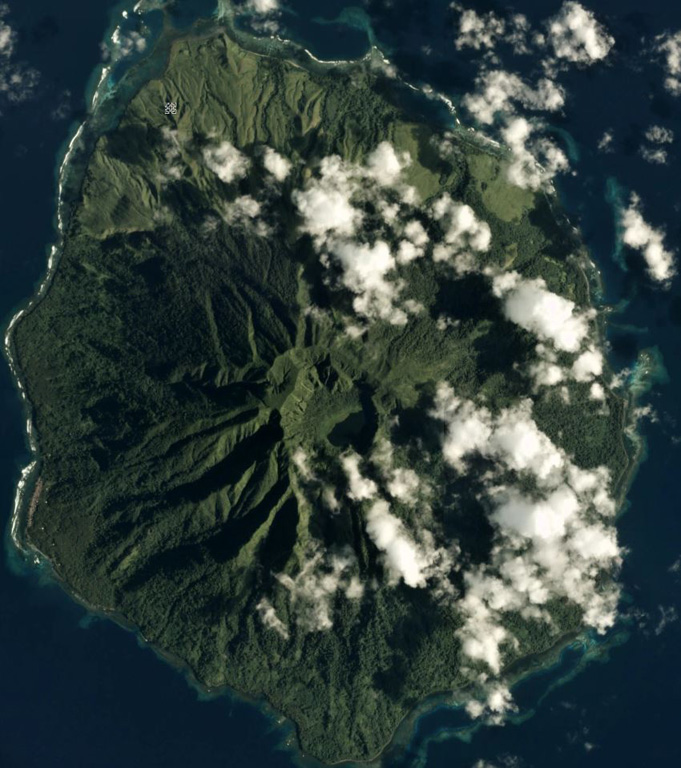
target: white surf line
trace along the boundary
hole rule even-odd
[[[59,169],[57,193],[57,243],[52,245],[48,256],[46,273],[39,286],[22,309],[15,313],[7,327],[4,339],[4,348],[9,367],[15,381],[25,408],[30,411],[30,403],[12,352],[12,335],[16,326],[20,320],[43,296],[56,268],[57,257],[63,237],[65,224],[63,213],[64,205],[63,201],[65,173],[84,130],[87,121],[94,111],[98,103],[102,86],[111,70],[108,66],[104,66],[91,101],[89,113],[70,141]],[[32,421],[29,415],[26,425],[26,433],[31,454],[33,458],[21,471],[21,475],[17,485],[10,525],[10,534],[13,542],[19,551],[28,556],[30,550],[24,546],[20,536],[21,511],[24,506],[24,497],[26,486],[37,466],[37,448]],[[35,562],[39,562],[39,556],[34,552],[33,557]]]

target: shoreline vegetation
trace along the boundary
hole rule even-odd
[[[159,69],[158,58],[147,71],[144,64],[137,65],[138,81],[131,77],[133,84],[128,92],[125,78],[118,83],[117,90],[102,98],[96,95],[92,102],[99,101],[97,109],[78,130],[68,147],[60,172],[58,203],[58,241],[50,255],[47,274],[33,298],[11,321],[5,339],[5,350],[28,416],[28,438],[33,460],[23,473],[18,489],[12,525],[12,540],[26,558],[51,570],[56,580],[80,603],[97,615],[104,615],[137,634],[160,656],[186,673],[199,689],[218,695],[225,690],[234,691],[245,699],[261,705],[263,696],[273,713],[281,710],[266,694],[252,695],[235,680],[215,687],[202,682],[205,677],[187,658],[164,649],[164,640],[150,632],[148,638],[138,623],[132,622],[116,608],[99,606],[77,590],[72,580],[61,575],[62,564],[45,553],[26,535],[36,515],[45,514],[40,507],[44,495],[43,464],[48,457],[39,455],[40,432],[37,439],[33,426],[36,415],[24,382],[25,378],[14,347],[17,327],[39,308],[52,289],[52,283],[60,271],[62,252],[75,229],[74,218],[82,204],[81,187],[103,136],[115,134],[118,121],[150,81],[148,71],[157,71],[156,79],[172,58],[174,48],[208,42],[223,35],[242,46],[255,48],[260,56],[273,56],[273,41],[254,40],[223,21],[217,32],[212,23],[201,28],[199,34],[182,34],[175,39],[171,33],[159,43],[165,65]],[[618,511],[622,508],[627,489],[636,471],[644,445],[639,440],[632,449],[625,427],[632,427],[635,398],[632,394],[628,402],[622,401],[620,428],[621,448],[626,456],[616,488]],[[442,701],[443,693],[429,693],[425,697],[406,705],[406,711],[392,728],[387,742],[359,760],[353,755],[354,762],[374,762],[388,748],[405,723],[412,729],[420,714],[437,705],[434,700]],[[532,669],[519,672],[516,680],[510,677],[512,684],[547,666],[553,667],[566,647],[579,640],[579,632],[569,631],[553,645],[537,653],[538,665],[533,667],[531,654],[523,659]],[[296,66],[314,71],[317,65],[322,73],[367,67],[371,53],[359,63],[335,62],[330,64],[312,63],[294,42],[282,42],[281,61],[287,62],[287,51],[295,51]],[[464,129],[455,133],[458,143],[470,142],[475,151],[481,150],[477,137]],[[579,268],[588,289],[588,265]],[[600,316],[600,332],[603,338],[607,318]],[[103,73],[98,90],[106,85],[106,77]],[[328,763],[348,762],[346,757]],[[485,143],[485,151],[490,153],[490,147]],[[586,304],[592,302],[587,292]],[[555,201],[549,197],[552,209]]]

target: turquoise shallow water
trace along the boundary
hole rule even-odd
[[[681,374],[681,297],[676,284],[667,293],[650,288],[637,261],[615,253],[613,203],[607,180],[615,178],[623,190],[636,189],[659,222],[668,221],[669,244],[680,247],[677,144],[668,167],[652,167],[636,155],[640,135],[654,121],[681,132],[681,104],[664,95],[657,68],[634,67],[631,54],[641,34],[681,27],[681,11],[661,2],[649,2],[644,13],[631,0],[591,2],[603,15],[619,43],[611,65],[596,72],[571,72],[564,81],[571,95],[568,113],[555,127],[574,145],[576,175],[559,183],[560,192],[571,218],[579,224],[603,275],[607,302],[626,298],[629,306],[610,326],[611,358],[616,365],[629,365],[639,350],[657,344],[670,381],[649,396],[660,422],[644,426],[649,452],[629,495],[630,507],[621,522],[621,542],[629,548],[622,579],[639,617],[628,640],[566,682],[583,658],[579,651],[567,651],[559,668],[529,681],[516,691],[524,715],[537,711],[521,724],[481,730],[467,743],[454,735],[462,723],[461,715],[441,707],[426,714],[384,758],[384,766],[472,766],[479,760],[520,766],[636,766],[678,762],[681,752],[674,734],[681,698],[678,622],[661,623],[680,607],[681,574],[669,570],[681,553],[681,494],[677,479],[681,467],[679,382]],[[139,646],[134,636],[107,622],[90,620],[54,585],[41,586],[38,573],[19,574],[10,568],[11,555],[4,554],[0,577],[0,766],[192,766],[248,768],[294,765],[294,755],[280,746],[290,733],[255,708],[226,698],[202,702],[179,674]],[[29,296],[44,270],[47,245],[53,238],[55,164],[61,145],[84,113],[86,85],[100,59],[99,43],[110,23],[106,5],[74,0],[59,4],[38,0],[28,4],[10,1],[13,20],[20,33],[17,55],[42,72],[42,81],[34,100],[5,110],[0,122],[2,237],[0,244],[0,316],[8,321],[15,308]],[[286,32],[322,58],[353,57],[367,49],[370,31],[410,80],[430,82],[453,98],[469,85],[474,69],[454,48],[447,1],[365,3],[360,14],[338,0],[324,6],[324,25],[312,20],[320,14],[318,2],[290,0],[281,18]],[[9,519],[16,480],[27,457],[20,404],[6,368],[0,369],[0,509],[4,523]],[[535,19],[545,18],[560,4],[524,1],[514,6]],[[596,154],[594,146],[605,128],[613,128],[618,140],[614,154]],[[211,5],[179,4],[179,25]],[[53,120],[52,111],[67,102],[66,117]]]

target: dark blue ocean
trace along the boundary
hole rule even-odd
[[[386,768],[472,768],[476,766],[638,768],[681,765],[681,621],[681,571],[670,570],[681,554],[681,278],[665,291],[650,285],[636,256],[617,253],[612,191],[614,179],[625,199],[635,189],[652,224],[667,226],[667,245],[681,254],[681,101],[664,92],[662,70],[640,55],[642,38],[681,28],[681,5],[665,0],[590,0],[584,4],[596,12],[618,42],[606,65],[574,70],[560,77],[569,94],[565,115],[554,120],[556,135],[571,143],[574,174],[557,183],[564,207],[581,231],[603,276],[606,301],[625,306],[610,322],[611,361],[616,368],[631,364],[639,350],[657,346],[667,372],[641,402],[653,406],[658,419],[641,423],[648,451],[630,490],[628,508],[620,522],[620,542],[628,549],[622,579],[629,601],[629,638],[585,665],[580,653],[568,652],[560,667],[530,681],[517,691],[524,722],[479,730],[468,742],[456,737],[457,713],[441,708],[421,717],[407,742],[389,751],[382,762]],[[296,765],[296,754],[282,745],[291,732],[254,707],[225,697],[203,701],[178,672],[160,661],[129,632],[89,615],[38,573],[19,566],[7,536],[0,566],[0,768],[276,768]],[[100,42],[112,29],[114,3],[102,0],[10,0],[6,20],[18,32],[14,58],[41,72],[34,96],[19,105],[0,100],[0,318],[3,328],[44,276],[49,245],[54,241],[57,170],[67,141],[85,115],[94,73],[101,64]],[[407,80],[430,84],[454,99],[469,88],[475,72],[468,53],[455,51],[453,17],[448,0],[359,0],[353,13],[342,0],[282,0],[282,35],[299,40],[321,59],[361,56],[372,40],[381,46]],[[21,403],[7,367],[0,364],[0,525],[7,530],[20,471],[29,459]],[[666,166],[646,163],[638,152],[645,129],[654,123],[676,131]],[[536,23],[557,11],[559,0],[519,0],[511,6]],[[212,7],[206,0],[180,0],[177,24],[184,24]],[[613,153],[598,153],[595,144],[606,129],[614,131]],[[532,62],[508,56],[503,66],[522,74]],[[470,2],[465,5],[483,11],[507,7],[490,2]]]

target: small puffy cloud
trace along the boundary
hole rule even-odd
[[[583,382],[587,382],[602,374],[603,370],[603,357],[601,352],[592,346],[580,355],[574,362],[571,370],[572,376],[576,381]]]
[[[356,295],[352,305],[356,313],[365,317],[382,319],[394,325],[404,325],[407,321],[407,313],[395,306],[400,287],[399,283],[389,281],[386,276],[396,268],[396,261],[386,241],[379,240],[372,245],[362,244],[351,241],[342,241],[332,244],[330,250],[343,269],[342,284]]]
[[[380,470],[389,494],[394,498],[404,503],[411,504],[415,503],[421,486],[420,478],[413,469],[394,466],[393,447],[387,439],[380,439],[372,455],[372,461]]]
[[[548,40],[556,57],[569,62],[587,65],[606,58],[615,43],[614,39],[607,31],[595,18],[593,13],[576,2],[569,1],[564,3],[557,15],[551,18],[547,23]]]
[[[279,8],[279,0],[248,0],[247,7],[253,12],[260,14],[268,14],[278,10]]]
[[[262,598],[257,605],[256,609],[262,622],[266,628],[270,629],[276,632],[285,639],[289,639],[289,633],[287,627],[277,615],[276,610],[268,599]]]
[[[427,579],[427,570],[430,563],[427,553],[421,548],[407,532],[402,521],[391,513],[389,503],[384,500],[377,500],[373,504],[367,514],[366,523],[366,530],[376,547],[384,553],[386,566],[394,581],[404,580],[405,584],[412,587],[424,587]]]
[[[398,156],[393,146],[388,141],[382,141],[368,156],[366,160],[366,166],[367,172],[380,186],[390,186],[395,185],[398,181],[402,170],[410,164],[411,159],[408,153],[403,153]]]
[[[456,202],[446,193],[435,201],[432,207],[433,218],[440,223],[443,231],[443,242],[437,244],[433,250],[433,260],[438,261],[450,261],[460,273],[474,268],[474,254],[488,251],[491,243],[491,230],[487,223],[478,219],[471,207],[463,203]]]
[[[5,99],[10,102],[20,102],[32,97],[40,76],[37,70],[27,67],[23,64],[13,61],[13,54],[17,38],[17,34],[10,24],[5,20],[9,14],[9,7],[4,3],[0,3],[0,99]]]
[[[396,254],[396,259],[399,264],[406,264],[424,255],[426,246],[429,242],[429,236],[420,221],[413,219],[405,225],[403,233],[405,239],[400,241]]]
[[[291,162],[282,156],[270,147],[266,147],[264,153],[263,162],[266,169],[277,181],[281,182],[285,180],[291,171]]]
[[[245,195],[236,198],[234,201],[225,206],[224,218],[229,223],[239,223],[249,219],[254,219],[260,214],[261,206],[259,202],[249,195]]]
[[[502,644],[509,639],[508,632],[500,625],[498,615],[488,606],[484,597],[479,596],[475,586],[476,576],[474,572],[467,572],[464,577],[466,584],[466,593],[461,603],[461,611],[465,618],[464,624],[457,632],[462,644],[462,651],[465,656],[474,661],[484,662],[494,674],[500,674],[502,662]]]
[[[497,681],[487,687],[481,698],[473,699],[466,704],[466,712],[473,718],[485,716],[489,724],[502,724],[504,715],[509,712],[517,711],[517,707],[514,702],[510,691],[505,685]],[[491,764],[479,761],[472,768],[495,768]]]
[[[505,491],[491,518],[505,530],[529,539],[549,540],[562,538],[566,534],[567,524],[575,517],[580,507],[575,493],[569,487],[562,487],[551,493],[547,498],[535,501],[514,490]]]
[[[602,136],[597,145],[598,150],[602,152],[612,152],[613,150],[612,145],[614,137],[612,131],[605,131]]]
[[[644,160],[652,164],[663,165],[667,163],[668,159],[668,152],[660,147],[653,148],[646,146],[641,146],[640,153]]]
[[[492,12],[484,14],[477,14],[475,10],[467,9],[462,11],[459,21],[458,35],[455,41],[455,45],[458,50],[465,48],[472,48],[476,50],[487,49],[493,49],[499,40],[504,35],[506,28],[505,21]]]
[[[391,496],[406,503],[414,503],[420,485],[420,481],[417,474],[414,470],[406,468],[395,468],[392,473],[392,477],[387,484],[387,489]]]
[[[566,380],[570,379],[580,382],[590,382],[603,373],[603,355],[593,344],[574,359],[571,366],[562,367],[558,363],[558,357],[555,351],[545,344],[539,343],[536,348],[537,361],[530,365],[528,372],[534,383],[536,389],[543,386],[554,386]]]
[[[645,130],[645,137],[649,142],[657,144],[663,144],[672,143],[674,139],[674,133],[671,129],[658,125],[653,125]]]
[[[646,161],[656,164],[665,164],[668,159],[668,152],[666,146],[674,141],[674,134],[672,130],[658,125],[652,125],[645,131],[645,138],[648,143],[643,145],[640,149],[640,154]]]
[[[9,11],[8,7],[3,4],[0,7],[0,56],[1,56],[7,59],[12,55],[14,48],[16,38],[16,34],[10,25],[5,22],[4,19]]]
[[[644,220],[641,211],[641,200],[636,194],[632,194],[629,206],[623,211],[620,223],[622,231],[622,241],[630,247],[641,252],[646,263],[650,277],[657,282],[664,283],[668,282],[675,272],[674,255],[664,247],[665,232],[661,229],[655,229]]]
[[[250,227],[253,232],[262,237],[266,236],[270,232],[270,228],[266,222],[259,218],[262,208],[261,204],[249,195],[243,195],[224,205],[222,211],[223,220],[229,225],[235,227]]]
[[[309,457],[303,448],[298,446],[291,457],[294,465],[297,469],[300,475],[304,480],[309,481],[314,478],[314,474],[309,464]]]
[[[665,87],[670,94],[674,96],[681,96],[681,31],[672,34],[668,33],[660,35],[656,38],[656,51],[663,55],[667,77],[665,80]]]
[[[526,330],[536,334],[539,339],[551,342],[558,350],[576,353],[589,333],[589,314],[577,311],[575,303],[548,290],[545,281],[541,278],[530,280],[524,279],[516,272],[508,272],[493,277],[493,290],[496,296],[502,299],[504,316]]]
[[[402,265],[407,264],[424,255],[423,249],[418,247],[412,242],[407,240],[404,240],[399,243],[396,255],[397,262]]]
[[[316,551],[304,561],[298,574],[294,577],[283,573],[277,574],[277,579],[289,592],[290,606],[298,624],[305,631],[324,631],[332,628],[332,602],[339,593],[344,594],[346,598],[356,600],[362,597],[363,589],[356,575],[357,563],[355,555],[347,548],[339,552],[327,553]]]
[[[125,34],[122,32],[120,26],[114,32],[111,39],[114,45],[113,56],[116,60],[127,57],[136,53],[142,53],[146,49],[147,43],[146,39],[137,31],[130,31]]]
[[[427,233],[420,221],[414,219],[407,223],[404,228],[404,236],[415,245],[419,247],[424,246],[430,241]]]
[[[366,517],[366,531],[376,546],[383,554],[384,562],[392,584],[397,584],[400,580],[410,587],[423,589],[431,579],[434,594],[441,597],[448,594],[450,600],[454,589],[447,577],[454,567],[454,551],[436,546],[433,535],[427,529],[420,527],[416,535],[409,532],[403,522],[390,511],[390,504],[384,499],[379,499],[371,505]]]
[[[540,431],[531,416],[531,401],[525,400],[512,407],[502,410],[497,417],[488,443],[482,448],[481,452],[503,462],[510,469],[517,472],[530,472],[539,482],[544,483],[553,479],[564,464],[564,456],[544,433]]]
[[[593,382],[590,388],[590,398],[593,400],[601,401],[605,400],[605,391],[602,385],[598,382]]]
[[[516,54],[524,54],[529,53],[528,39],[530,32],[530,26],[526,17],[521,14],[514,14],[506,19],[502,19],[492,11],[479,14],[474,9],[465,9],[456,3],[451,6],[460,12],[457,35],[455,39],[455,46],[458,50],[469,48],[478,51],[491,52],[500,42],[510,45]]]
[[[204,160],[208,168],[216,174],[220,180],[228,184],[238,180],[246,176],[250,166],[250,160],[232,144],[228,141],[223,141],[217,146],[205,148],[203,151]]]
[[[161,131],[163,138],[162,150],[164,157],[164,161],[161,166],[160,183],[164,184],[181,179],[184,171],[185,166],[182,161],[182,143],[178,131],[167,126],[164,126]]]
[[[351,453],[342,457],[341,461],[349,486],[348,494],[351,499],[355,501],[361,501],[370,499],[376,496],[378,492],[378,487],[374,481],[363,476],[359,468],[360,456],[355,453]]]
[[[484,71],[476,80],[476,91],[464,97],[463,102],[468,111],[481,123],[491,125],[498,114],[514,114],[516,102],[528,109],[539,111],[556,111],[562,108],[565,102],[565,93],[563,88],[548,78],[543,78],[537,83],[537,87],[533,88],[526,84],[518,75],[500,70]]]
[[[363,219],[363,213],[352,205],[351,198],[358,190],[353,168],[347,164],[338,156],[328,156],[320,162],[319,177],[310,181],[305,189],[293,191],[293,200],[302,219],[301,230],[311,235],[318,247],[322,247],[331,236],[336,238],[353,236]]]
[[[547,386],[554,386],[564,380],[565,374],[562,368],[555,363],[541,358],[538,362],[532,364],[529,369],[529,373],[534,381],[536,387]]]
[[[486,408],[477,408],[472,401],[464,400],[456,396],[451,388],[445,384],[441,384],[438,388],[434,409],[432,415],[446,423],[447,427],[442,449],[445,460],[462,473],[466,468],[465,458],[470,454],[476,452],[482,452],[488,444],[492,433],[491,413]]]
[[[565,153],[545,136],[536,136],[536,128],[523,117],[515,117],[508,120],[501,132],[502,138],[512,153],[507,175],[509,181],[516,186],[527,189],[536,189],[548,183],[558,174],[568,170],[569,164]]]

